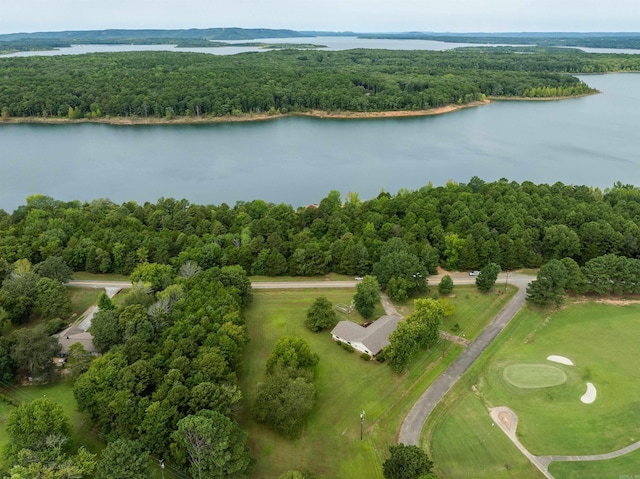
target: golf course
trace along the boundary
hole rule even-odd
[[[640,330],[637,326],[640,304],[580,300],[569,302],[558,310],[540,310],[526,306],[448,394],[430,417],[423,432],[422,440],[443,478],[540,478],[545,477],[516,446],[502,429],[506,424],[497,424],[489,415],[489,408],[506,407],[516,414],[517,438],[532,456],[587,456],[604,454],[624,448],[640,440],[636,419],[640,411],[640,358],[637,354]],[[571,461],[566,458],[550,460],[547,478],[617,478],[640,472],[640,452],[636,451],[613,459]]]

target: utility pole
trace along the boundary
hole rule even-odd
[[[507,270],[506,274],[505,285],[505,291],[504,289],[505,295],[507,291],[508,279],[509,273]]]
[[[361,426],[361,442],[363,439],[363,426],[365,414],[365,412],[363,409],[361,413],[360,412],[360,416],[361,422],[360,420]]]
[[[165,464],[164,459],[160,459],[159,464],[160,462],[161,473],[162,475],[162,479],[164,479],[164,472]]]

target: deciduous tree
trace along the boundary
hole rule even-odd
[[[356,292],[354,296],[354,302],[356,310],[365,318],[368,319],[373,315],[376,305],[380,303],[380,286],[376,278],[372,276],[365,276],[356,286]]]
[[[481,291],[486,292],[490,291],[493,287],[496,281],[501,270],[500,266],[495,263],[490,263],[482,269],[476,278],[476,284],[477,288]]]
[[[305,324],[308,328],[314,332],[318,332],[330,328],[334,326],[336,322],[336,314],[330,301],[325,296],[321,296],[316,299],[308,310],[307,309]]]
[[[390,456],[383,464],[383,474],[385,479],[415,479],[428,478],[433,464],[423,449],[413,445],[398,444],[400,445],[389,446]]]
[[[190,465],[189,469],[193,477],[200,479],[242,479],[248,476],[251,471],[252,462],[247,444],[247,434],[232,420],[218,412],[204,410],[195,415],[190,415],[180,420],[172,437],[176,443],[176,459],[181,463]]]
[[[446,276],[443,276],[439,284],[438,289],[439,293],[445,295],[451,294],[454,288],[454,284],[453,281],[449,275],[444,275]]]
[[[121,438],[107,444],[109,445],[102,451],[101,457],[96,470],[95,479],[147,479],[150,475],[150,471],[149,454],[138,441]]]

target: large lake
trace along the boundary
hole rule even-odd
[[[259,47],[251,47],[233,46],[234,43],[245,43],[249,42],[262,43],[284,43],[293,44],[310,43],[316,45],[322,45],[324,50],[338,51],[358,48],[398,50],[429,50],[442,51],[462,47],[499,46],[463,43],[448,43],[439,41],[419,40],[372,39],[340,36],[332,37],[311,37],[279,38],[233,41],[226,41],[231,46],[209,48],[203,47],[177,48],[173,45],[78,45],[47,51],[33,51],[21,52],[5,55],[3,57],[47,56],[84,54],[98,52],[154,51],[198,52],[219,55],[230,55],[247,52],[263,52],[269,50]],[[579,48],[585,51],[596,53],[618,53],[639,54],[640,50],[634,49]]]
[[[581,78],[603,94],[561,101],[501,102],[432,117],[362,120],[328,120],[296,117],[260,122],[195,125],[123,126],[95,124],[65,125],[0,125],[0,208],[12,212],[29,194],[42,193],[61,200],[107,198],[117,201],[155,201],[160,197],[185,198],[195,203],[215,204],[260,199],[299,206],[318,202],[333,188],[344,194],[357,191],[362,199],[374,197],[383,189],[395,194],[399,188],[417,189],[431,181],[438,186],[450,179],[466,183],[474,174],[488,181],[503,178],[519,181],[592,185],[604,188],[619,180],[640,186],[640,73],[585,76]]]

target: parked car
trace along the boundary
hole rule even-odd
[[[480,272],[481,271],[475,270],[470,272],[469,271],[469,276],[478,276]]]
[[[356,276],[355,279],[357,281],[359,281],[363,280],[363,277],[359,276]]]

